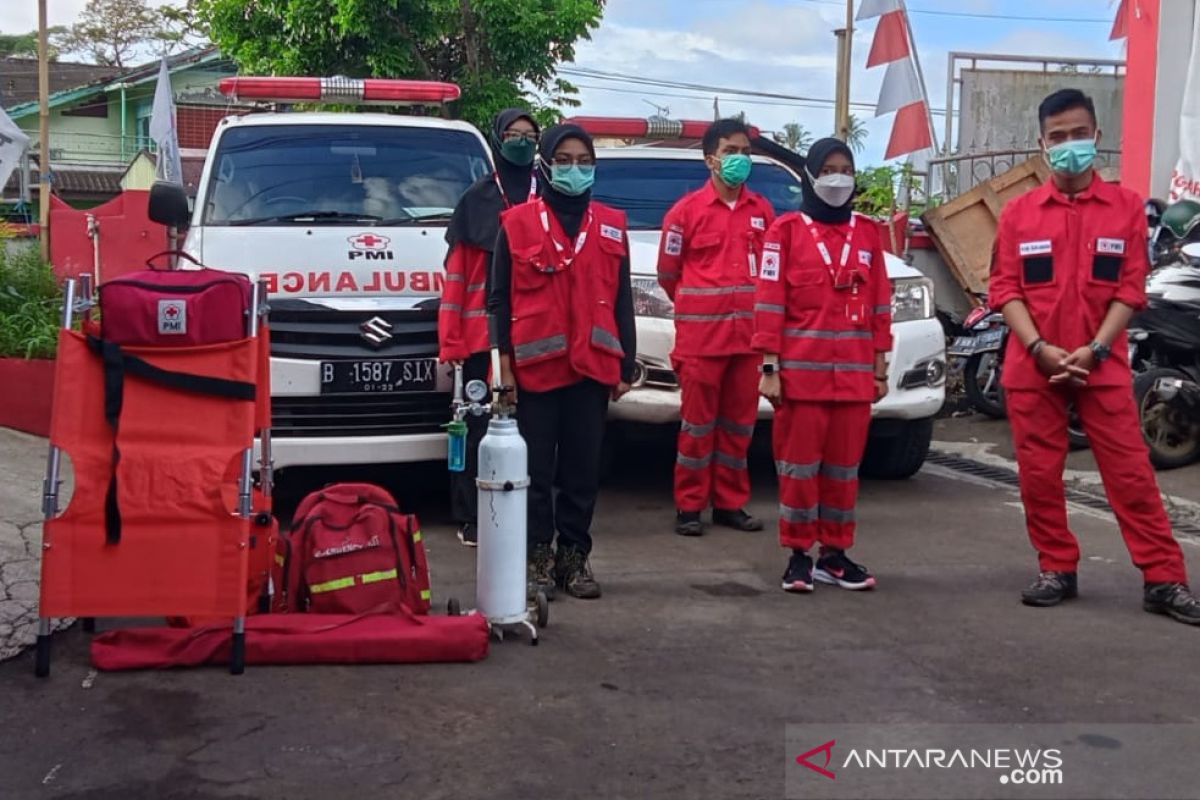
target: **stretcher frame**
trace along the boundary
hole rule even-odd
[[[61,323],[62,329],[71,331],[77,316],[84,317],[96,306],[91,273],[83,273],[78,278],[65,281]],[[43,523],[49,522],[61,512],[60,499],[62,452],[51,440],[42,494]],[[248,524],[252,522],[254,479],[254,439],[242,453],[238,487],[237,515]],[[46,677],[50,674],[52,619],[39,613],[35,651],[35,676]],[[257,338],[269,312],[265,283],[261,279],[252,283],[251,301],[246,333],[249,338]],[[269,499],[273,490],[273,461],[271,455],[271,433],[269,425],[257,431],[260,444],[259,469],[259,489]],[[245,666],[245,614],[234,618],[229,673],[236,675],[243,674]],[[95,617],[82,617],[84,632],[91,633],[95,630]],[[43,540],[43,552],[53,544]],[[269,402],[269,398],[257,398],[255,402]],[[244,550],[241,558],[248,558]]]

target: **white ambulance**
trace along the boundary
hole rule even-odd
[[[437,363],[437,306],[443,283],[444,235],[452,210],[465,189],[492,169],[488,145],[473,125],[435,117],[374,113],[276,112],[227,117],[219,125],[211,143],[182,249],[207,266],[264,278],[270,293],[270,315],[273,452],[275,467],[437,460],[445,457],[450,377]],[[427,82],[302,78],[233,78],[222,81],[221,92],[239,99],[279,104],[326,103],[434,108],[459,97],[458,86]],[[172,217],[161,205],[151,213],[160,222]],[[180,208],[176,196],[166,206]]]

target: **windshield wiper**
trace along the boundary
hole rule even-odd
[[[258,225],[274,223],[310,221],[316,222],[349,220],[363,222],[380,223],[380,217],[375,215],[336,211],[304,211],[290,214],[231,221],[226,224],[233,226],[241,226]]]
[[[453,215],[453,209],[441,210],[427,214],[408,214],[407,216],[391,218],[382,220],[378,224],[382,226],[394,226],[417,225],[431,222],[444,221],[449,221]]]

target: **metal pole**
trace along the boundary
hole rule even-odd
[[[844,78],[842,82],[842,117],[839,121],[839,129],[842,141],[849,142],[850,134],[850,89],[852,65],[852,42],[854,31],[854,0],[846,0],[846,16],[845,39],[843,62]]]
[[[838,29],[833,32],[837,41],[837,67],[835,97],[835,115],[834,136],[845,142],[847,137],[847,132],[843,130],[843,122],[846,112],[844,105],[844,97],[848,96],[844,91],[844,85],[847,81],[846,66],[847,33],[846,29]]]
[[[49,219],[51,178],[49,136],[49,92],[47,6],[47,0],[38,0],[38,74],[39,96],[39,221],[41,256],[47,263],[50,259]]]

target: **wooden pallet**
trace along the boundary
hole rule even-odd
[[[1050,176],[1050,168],[1039,154],[943,205],[932,208],[922,215],[922,220],[949,271],[971,298],[972,303],[978,303],[976,295],[986,293],[999,216],[1007,202],[1044,183]]]

